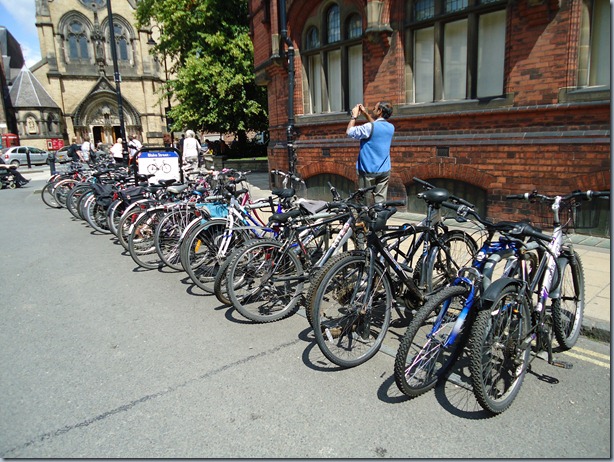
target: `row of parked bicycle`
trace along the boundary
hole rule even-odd
[[[575,192],[562,196],[548,196],[532,192],[507,198],[549,205],[551,235],[525,222],[493,222],[481,216],[471,203],[415,177],[424,190],[417,195],[426,203],[426,217],[419,223],[390,224],[389,219],[404,202],[395,201],[365,206],[372,188],[360,189],[344,199],[330,183],[331,202],[298,199],[292,186],[301,180],[288,172],[272,171],[284,181],[267,199],[252,200],[247,173],[230,170],[187,173],[185,185],[169,180],[150,186],[147,175],[136,177],[123,169],[109,166],[86,171],[73,164],[69,172],[53,176],[42,190],[42,199],[49,207],[66,208],[76,219],[83,219],[99,233],[114,234],[138,265],[146,269],[170,268],[187,273],[194,284],[254,322],[274,322],[303,309],[321,351],[332,363],[346,368],[364,363],[380,350],[394,315],[409,325],[398,346],[394,368],[395,381],[401,391],[412,398],[426,392],[446,378],[463,349],[467,346],[472,385],[478,403],[493,414],[505,411],[516,397],[535,353],[545,351],[549,364],[570,367],[553,357],[553,346],[561,350],[572,348],[579,336],[584,309],[584,276],[582,264],[567,235],[581,201],[610,197],[608,192]],[[450,211],[459,226],[451,228],[445,210]]]

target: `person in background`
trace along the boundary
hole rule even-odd
[[[198,162],[198,158],[201,148],[199,141],[195,137],[195,132],[192,130],[186,130],[186,137],[183,143],[183,162],[189,164],[193,167],[196,167]]]
[[[390,153],[391,144],[395,129],[394,125],[387,121],[392,114],[392,105],[388,102],[377,102],[372,110],[373,116],[369,114],[368,110],[361,104],[357,104],[351,111],[351,119],[348,124],[346,132],[349,137],[360,140],[360,147],[356,166],[359,182],[359,188],[376,187],[373,193],[375,202],[378,203],[386,201],[391,168]],[[364,115],[368,122],[355,127],[355,121],[360,114]]]
[[[83,161],[83,157],[82,156],[81,151],[77,143],[77,138],[73,136],[71,145],[68,147],[67,151],[67,155],[71,158],[72,162],[78,162]]]
[[[0,168],[6,171],[11,173],[13,175],[18,187],[23,187],[27,185],[31,180],[24,178],[21,174],[17,169],[19,167],[12,165],[6,165],[5,161],[0,157]]]
[[[128,166],[133,165],[136,171],[136,159],[135,157],[138,151],[142,148],[142,144],[134,134],[129,136],[129,140],[128,144],[129,152]]]
[[[110,148],[110,152],[113,157],[116,164],[119,165],[123,165],[124,161],[123,154],[123,148],[122,139],[118,137],[114,145]]]
[[[90,156],[92,148],[89,140],[89,136],[85,135],[83,138],[83,142],[81,146],[82,157],[85,162],[89,162],[90,160]]]

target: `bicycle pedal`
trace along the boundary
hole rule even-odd
[[[571,369],[573,368],[573,364],[569,362],[557,360],[553,360],[551,364],[554,366],[559,367],[565,369]]]

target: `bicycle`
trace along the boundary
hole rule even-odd
[[[282,214],[274,214],[269,221],[270,226],[284,226],[279,240],[262,239],[249,242],[234,253],[227,271],[227,286],[228,297],[236,310],[246,318],[258,322],[270,322],[280,320],[292,314],[303,296],[304,287],[317,270],[321,268],[335,253],[344,248],[354,234],[354,218],[346,204],[363,198],[365,193],[372,188],[358,190],[344,202],[327,203],[314,213],[301,207]],[[337,191],[330,185],[334,198]],[[330,245],[333,234],[338,234]]]
[[[508,199],[538,200],[551,206],[553,234],[549,236],[530,226],[523,227],[522,235],[534,239],[545,252],[533,277],[523,278],[502,278],[493,283],[483,297],[484,307],[478,314],[469,338],[470,370],[476,399],[483,408],[493,414],[498,414],[509,408],[519,392],[530,363],[530,354],[533,345],[538,355],[545,351],[548,364],[571,369],[571,364],[554,359],[552,340],[556,339],[563,351],[572,347],[579,336],[584,309],[584,276],[582,262],[567,237],[567,230],[573,228],[577,209],[583,200],[610,196],[609,192],[579,191],[563,196],[546,196],[535,192],[509,196]],[[552,300],[551,307],[546,306],[548,299]]]
[[[507,237],[518,233],[524,223],[503,222],[493,223],[482,218],[476,211],[464,206],[443,202],[444,206],[457,210],[459,221],[465,221],[468,214],[487,230],[488,234],[470,267],[460,269],[458,275],[449,286],[434,294],[423,307],[418,310],[401,339],[395,359],[394,375],[398,389],[411,398],[419,396],[431,389],[442,379],[446,378],[446,373],[456,361],[466,343],[473,321],[480,306],[480,298],[483,292],[489,288],[493,280],[495,270],[501,263],[505,262],[501,277],[516,277],[521,274],[525,277],[535,271],[539,257],[533,250],[538,249],[536,244],[519,244],[515,238]],[[493,240],[496,233],[501,233],[497,241]]]
[[[424,224],[416,227],[406,224],[399,226],[386,226],[386,221],[397,211],[391,206],[405,204],[395,200],[359,209],[359,214],[366,231],[366,250],[353,252],[336,261],[329,262],[322,270],[309,289],[308,302],[317,344],[324,355],[332,362],[342,367],[353,367],[365,362],[378,352],[389,327],[393,305],[399,312],[397,305],[405,305],[407,311],[415,310],[427,300],[427,295],[441,288],[463,264],[474,256],[478,246],[470,235],[460,230],[449,231],[440,221],[440,209],[443,202],[449,200],[472,205],[440,188],[432,188],[419,194],[427,203],[428,209]],[[401,248],[401,244],[413,236],[413,241],[406,252]],[[418,271],[412,270],[411,261],[418,257]],[[441,278],[433,277],[439,271]],[[417,257],[420,247],[423,253]]]
[[[171,170],[171,165],[169,164],[163,159],[161,164],[160,165],[156,162],[150,163],[147,167],[147,172],[151,174],[155,174],[160,171],[161,171],[166,174],[170,172]]]

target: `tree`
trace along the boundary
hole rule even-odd
[[[246,130],[260,131],[266,129],[268,124],[266,109],[266,88],[256,86],[253,64],[253,46],[249,36],[249,25],[247,0],[141,0],[137,5],[136,15],[139,27],[148,27],[151,23],[160,26],[160,39],[154,49],[155,54],[166,55],[173,63],[169,71],[175,76],[167,82],[165,90],[175,96],[180,103],[172,108],[170,116],[173,120],[173,130],[188,128],[224,133]]]

